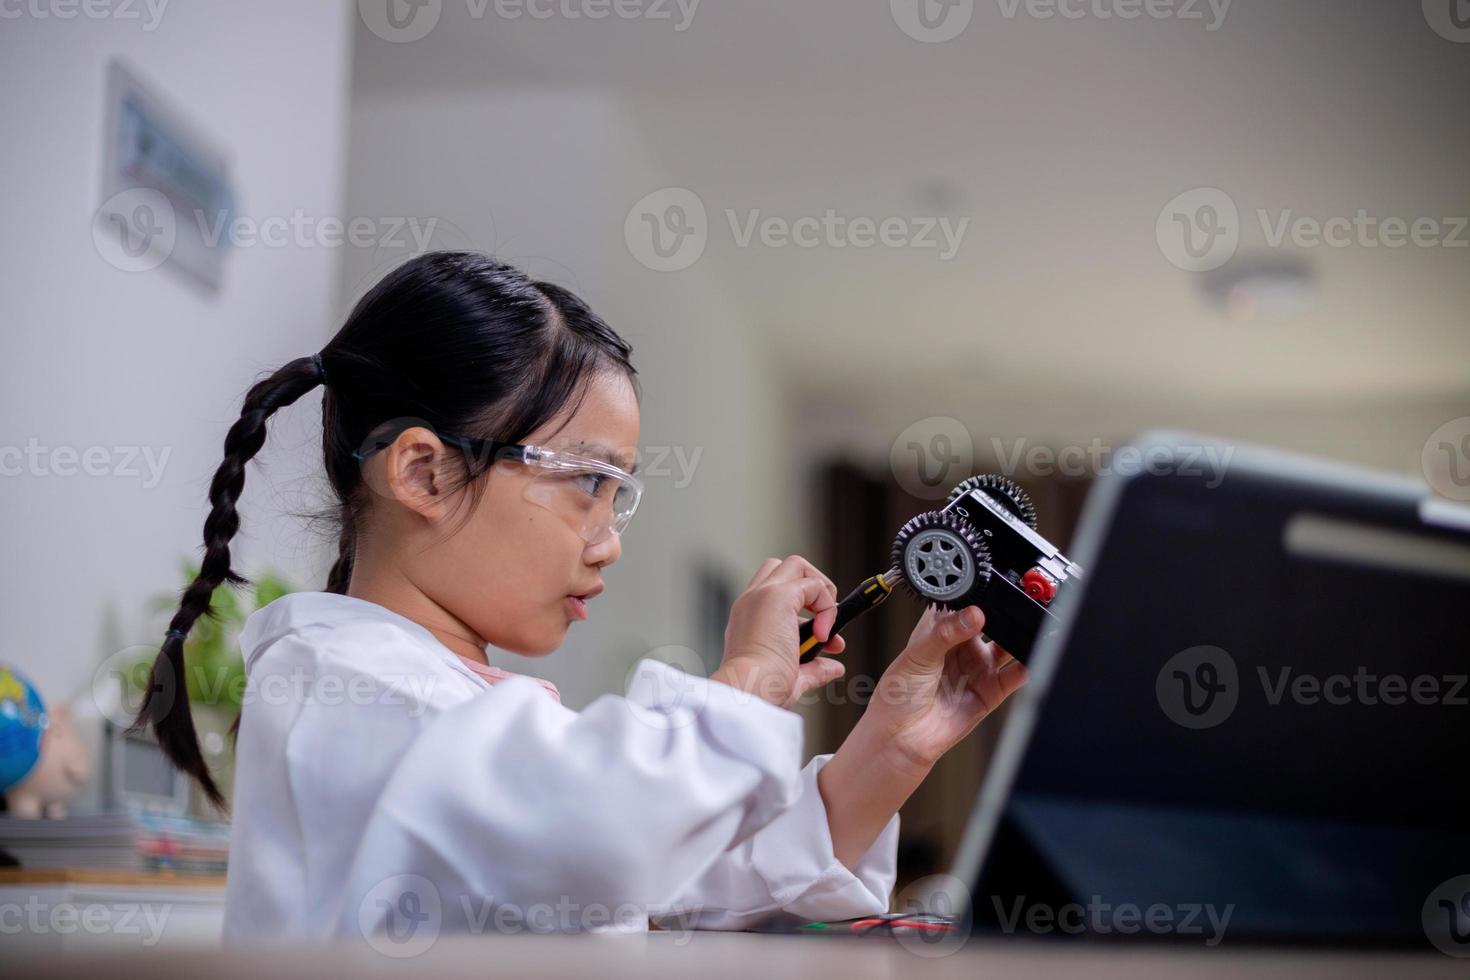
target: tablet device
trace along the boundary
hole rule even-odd
[[[1153,433],[1136,442],[1135,467],[1100,477],[1089,496],[1070,556],[1089,572],[1058,611],[1064,627],[1036,649],[952,869],[950,894],[928,910],[962,909],[978,933],[1165,939],[1199,943],[1289,941],[1426,945],[1470,955],[1470,688],[1470,508],[1437,500],[1416,482],[1260,448],[1232,446],[1185,434]]]

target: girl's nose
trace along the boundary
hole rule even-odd
[[[618,532],[610,530],[602,538],[594,543],[587,545],[584,551],[584,558],[587,564],[599,566],[609,565],[617,561],[621,553],[621,538]]]

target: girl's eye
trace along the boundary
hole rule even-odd
[[[577,484],[588,496],[597,497],[603,486],[610,478],[603,474],[592,472],[580,473],[574,477]]]

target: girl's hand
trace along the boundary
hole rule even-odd
[[[1027,680],[1027,668],[994,643],[980,638],[985,614],[976,606],[954,611],[927,608],[914,629],[904,650],[884,673],[860,722],[874,726],[882,750],[908,765],[925,771]]]
[[[767,558],[733,606],[725,634],[725,648],[722,664],[710,677],[754,695],[780,707],[788,707],[807,691],[841,677],[845,669],[840,662],[822,656],[805,664],[800,663],[799,642],[800,612],[804,609],[814,613],[814,636],[827,641],[836,616],[837,592],[835,584],[805,559],[795,554],[783,560]],[[826,652],[839,654],[846,646],[839,635],[823,645]]]

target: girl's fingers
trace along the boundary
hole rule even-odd
[[[746,591],[748,591],[766,580],[774,569],[780,565],[780,559],[772,557],[765,560],[755,574],[746,587]]]
[[[845,672],[845,666],[841,661],[820,657],[799,666],[796,693],[797,698],[806,691],[823,686],[841,677]]]
[[[1024,665],[1018,661],[1012,660],[996,672],[996,677],[1002,699],[1008,697],[1026,683],[1029,678],[1029,673]]]
[[[930,606],[925,606],[909,637],[908,645],[911,646],[918,642],[923,635],[930,629],[930,624],[937,611],[936,607]]]
[[[980,669],[998,671],[1008,664],[1017,662],[1006,650],[993,641],[977,637],[967,645],[972,648],[972,654]]]
[[[976,636],[961,644],[957,649],[959,667],[969,676],[978,676],[998,668],[999,664],[996,659],[995,647],[980,636]]]
[[[813,613],[813,635],[825,643],[830,637],[831,628],[836,616],[836,600],[817,579],[805,578],[777,585],[782,595],[782,610],[796,619],[805,610]]]
[[[828,631],[828,638],[821,647],[821,652],[830,653],[841,653],[845,648],[845,641],[840,635],[832,636],[830,632],[831,628],[829,623],[825,627]],[[824,628],[822,624],[816,623],[817,617],[812,617],[813,629],[812,635],[821,639],[822,635],[818,630]],[[835,608],[832,612],[835,620]]]
[[[805,577],[813,578],[823,583],[826,588],[831,592],[835,602],[837,589],[834,582],[803,557],[795,554],[780,562],[776,569],[770,574],[768,581],[790,581]]]
[[[821,645],[820,652],[832,654],[837,654],[842,652],[845,648],[845,640],[839,635],[833,636],[829,634],[830,638]],[[814,626],[812,635],[821,637],[816,631],[818,627],[815,624],[815,617],[813,617]]]
[[[817,613],[813,619],[813,635],[824,642],[830,639],[832,629],[837,613],[837,609],[834,605]]]
[[[997,644],[977,637],[963,644],[962,669],[972,684],[984,684],[989,677],[995,678],[1002,699],[1022,685],[1028,676],[1025,666]]]
[[[957,646],[980,635],[984,625],[984,614],[978,607],[970,606],[958,611],[935,611],[925,629],[923,619],[911,638],[906,652],[917,661],[932,667],[942,667],[949,652]]]
[[[819,580],[812,578],[801,578],[784,585],[790,591],[791,601],[795,603],[795,607],[792,611],[798,613],[804,609],[812,612],[820,618],[820,613],[827,612],[826,623],[829,627],[835,617],[836,595]],[[826,636],[824,632],[818,636]]]
[[[750,586],[786,584],[797,587],[800,599],[794,610],[798,613],[803,610],[814,612],[813,635],[825,643],[830,637],[831,628],[836,616],[837,592],[835,584],[800,555],[793,555],[782,561],[767,559]]]

